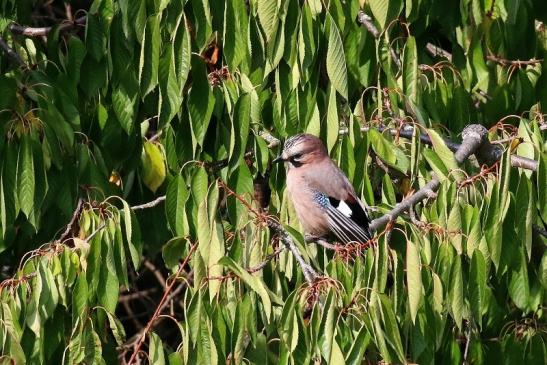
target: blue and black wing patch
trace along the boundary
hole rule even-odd
[[[369,228],[369,219],[367,214],[360,203],[356,200],[339,200],[319,192],[314,195],[316,200],[326,213],[330,230],[344,243],[357,242],[365,243],[370,240],[371,236]]]

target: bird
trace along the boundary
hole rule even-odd
[[[316,241],[334,235],[342,244],[357,243],[367,243],[372,237],[369,227],[370,220],[365,206],[358,197],[348,178],[329,156],[326,147],[319,137],[309,134],[298,134],[288,138],[285,143],[281,154],[274,159],[274,163],[286,162],[287,175],[286,185],[298,218],[304,230],[306,241]]]

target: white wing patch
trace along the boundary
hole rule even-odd
[[[341,200],[336,208],[338,210],[348,218],[352,216],[352,210],[345,202]]]

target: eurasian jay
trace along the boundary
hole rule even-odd
[[[329,156],[326,147],[320,139],[310,134],[298,134],[287,139],[282,152],[273,162],[287,162],[287,187],[296,212],[304,230],[308,241],[327,237],[331,232],[343,243],[357,242],[364,243],[371,239],[371,234],[369,230],[369,219],[364,205],[357,196],[353,187],[345,175]]]

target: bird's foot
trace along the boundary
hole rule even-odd
[[[316,242],[316,241],[324,239],[324,237],[322,236],[314,235],[306,233],[304,236],[304,241],[307,243]]]

